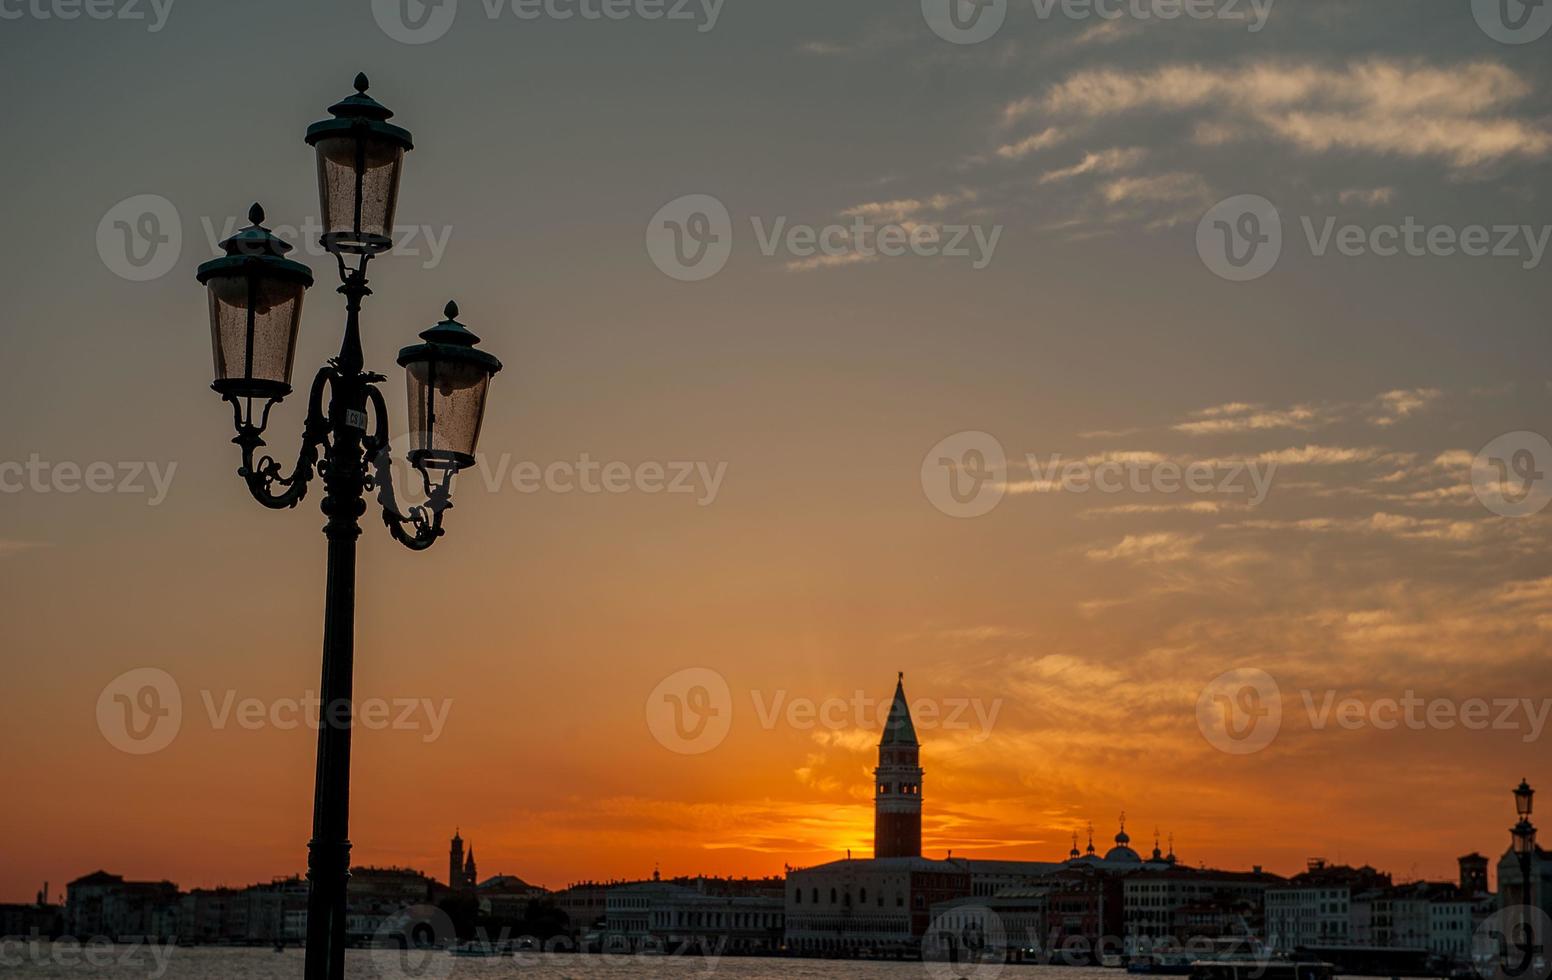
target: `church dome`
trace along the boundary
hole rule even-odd
[[[1123,863],[1143,863],[1140,855],[1130,847],[1130,837],[1125,831],[1124,817],[1120,830],[1114,839],[1116,846],[1106,853],[1104,860]]]

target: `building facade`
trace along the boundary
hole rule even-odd
[[[1372,899],[1364,896],[1365,892],[1380,892],[1392,887],[1391,877],[1370,867],[1329,866],[1323,859],[1312,859],[1307,870],[1281,886],[1268,888],[1265,894],[1265,927],[1267,944],[1275,951],[1290,952],[1302,946],[1355,945],[1373,917],[1366,910]],[[1359,899],[1360,909],[1354,910],[1355,898]]]
[[[781,948],[785,927],[781,879],[678,879],[671,881],[655,880],[624,884],[608,889],[605,901],[605,927],[597,946],[608,951],[639,951],[647,948],[663,952],[773,953]]]
[[[785,910],[786,944],[791,951],[803,953],[902,953],[914,948],[928,928],[933,905],[970,895],[971,875],[964,861],[933,861],[918,856],[837,861],[807,869],[790,869],[786,883]]]
[[[1287,884],[1284,878],[1255,869],[1249,873],[1188,868],[1172,864],[1161,868],[1149,863],[1123,879],[1124,927],[1130,950],[1187,942],[1192,939],[1237,936],[1260,936],[1264,930],[1263,911],[1267,889]]]

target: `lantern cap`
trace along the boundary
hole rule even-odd
[[[331,113],[340,118],[353,118],[357,117],[373,119],[381,121],[391,118],[394,113],[366,93],[369,87],[369,81],[365,73],[358,73],[354,81],[355,94],[348,96],[328,108]]]
[[[334,118],[315,123],[307,129],[306,142],[312,145],[323,139],[363,130],[391,141],[400,142],[406,151],[413,148],[412,137],[406,129],[385,122],[395,114],[366,93],[370,83],[364,73],[358,73],[354,81],[355,93],[342,99],[328,108]]]
[[[487,352],[476,348],[481,339],[456,319],[460,311],[456,302],[450,300],[444,309],[444,319],[418,334],[426,343],[404,347],[397,358],[401,367],[416,362],[436,359],[480,365],[493,375],[501,370],[503,366],[499,359]]]
[[[198,267],[197,279],[202,284],[214,276],[250,269],[261,270],[264,274],[301,281],[310,287],[313,283],[312,271],[305,265],[283,257],[294,248],[261,225],[266,216],[261,205],[255,202],[249,210],[250,225],[219,243],[226,256],[207,261]]]

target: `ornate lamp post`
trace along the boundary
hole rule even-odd
[[[1520,860],[1522,879],[1522,904],[1528,906],[1535,904],[1534,889],[1532,879],[1532,862],[1536,848],[1536,829],[1529,819],[1532,812],[1534,791],[1525,779],[1514,792],[1519,822],[1511,829],[1514,849]]]
[[[386,401],[378,386],[387,378],[364,370],[359,314],[368,289],[367,264],[389,248],[404,154],[413,147],[409,132],[387,122],[393,113],[367,95],[368,79],[358,74],[355,93],[329,108],[334,117],[309,127],[306,139],[316,150],[324,223],[323,245],[337,260],[347,315],[340,352],[318,371],[311,384],[299,458],[288,475],[270,455],[260,455],[271,408],[291,393],[291,373],[304,293],[314,282],[308,267],[284,257],[291,247],[263,228],[264,211],[255,204],[249,214],[251,225],[220,244],[226,254],[200,265],[197,278],[208,290],[216,379],[212,386],[232,408],[242,463],[238,473],[259,503],[275,510],[299,505],[315,473],[323,478],[328,564],[314,817],[308,864],[309,891],[306,980],[340,980],[344,975],[346,891],[350,862],[348,823],[353,671],[356,545],[367,492],[375,490],[385,524],[395,539],[415,551],[427,549],[443,534],[443,513],[451,507],[451,478],[473,462],[490,379],[503,367],[497,358],[476,348],[478,339],[456,320],[457,305],[448,303],[445,320],[422,333],[424,343],[403,349],[398,359],[408,378],[412,464],[422,476],[427,503],[400,511],[391,479]]]
[[[1536,829],[1529,819],[1532,812],[1534,791],[1525,779],[1514,792],[1519,820],[1511,830],[1514,851],[1519,860],[1521,877],[1521,895],[1517,907],[1520,912],[1520,921],[1511,924],[1517,927],[1516,934],[1504,942],[1504,976],[1522,976],[1538,954],[1545,937],[1535,935],[1539,917],[1532,909],[1537,906],[1533,879],[1532,865],[1536,850]],[[1511,944],[1522,959],[1516,967],[1511,961]]]

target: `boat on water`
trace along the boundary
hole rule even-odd
[[[1225,937],[1212,940],[1208,949],[1173,946],[1158,947],[1134,954],[1127,964],[1128,972],[1137,975],[1170,976],[1191,976],[1195,963],[1213,961],[1251,961],[1264,962],[1272,958],[1270,952],[1256,938],[1246,937]]]
[[[1334,980],[1336,969],[1329,963],[1313,960],[1279,959],[1212,959],[1196,961],[1192,964],[1190,974],[1191,980]]]
[[[1160,950],[1133,957],[1127,964],[1128,973],[1136,975],[1171,976],[1190,976],[1195,958],[1184,950]]]

